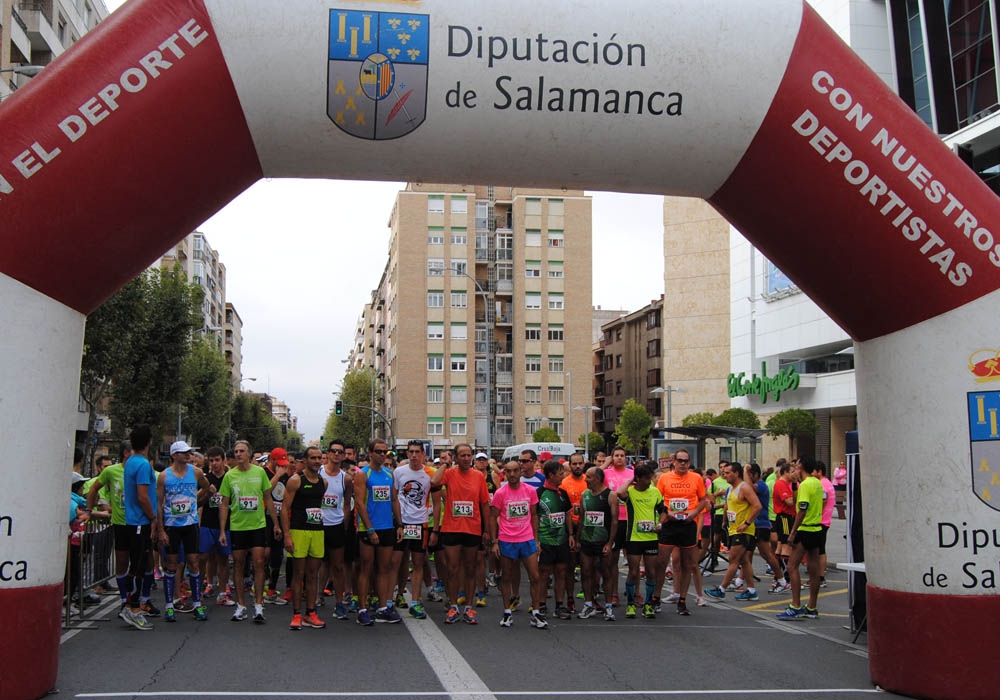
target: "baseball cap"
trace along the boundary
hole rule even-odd
[[[193,448],[186,442],[182,440],[181,441],[177,441],[171,444],[170,449],[170,454],[171,456],[177,453],[193,452]]]
[[[480,452],[475,455],[474,459],[489,459],[487,454],[483,452]]]
[[[539,461],[545,462],[550,460],[554,457],[550,451],[542,451],[538,456]]]
[[[289,466],[288,452],[283,448],[277,447],[272,449],[268,457],[280,466]]]
[[[74,484],[81,482],[86,481],[86,477],[81,474],[76,472],[72,472],[71,483]]]

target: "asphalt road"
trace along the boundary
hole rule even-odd
[[[559,621],[550,615],[550,629],[537,631],[528,624],[527,611],[516,612],[514,627],[500,628],[500,596],[492,589],[478,625],[444,625],[442,604],[428,604],[431,619],[362,628],[352,621],[329,620],[326,630],[289,631],[290,608],[266,606],[267,625],[229,621],[231,610],[209,605],[209,621],[201,624],[184,614],[174,625],[155,618],[153,632],[136,631],[118,620],[115,597],[99,607],[82,629],[67,629],[62,643],[58,689],[61,697],[94,698],[242,697],[383,698],[405,697],[452,698],[555,697],[619,698],[701,697],[730,700],[752,697],[851,700],[876,693],[888,698],[897,697],[874,688],[869,679],[864,633],[854,645],[849,627],[846,574],[830,568],[820,602],[820,619],[780,623],[773,616],[787,605],[789,595],[768,596],[762,587],[760,602],[741,604],[729,597],[680,618],[667,604],[656,620],[626,619],[620,607],[616,623],[600,619]],[[843,524],[836,520],[830,536],[832,553],[843,549]],[[846,555],[834,553],[830,562],[846,560]],[[319,609],[323,619],[330,617],[328,608]]]

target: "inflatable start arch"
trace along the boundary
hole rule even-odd
[[[0,496],[0,659],[0,696],[33,699],[52,687],[56,679],[65,538],[67,438],[75,410],[84,316],[156,257],[261,176],[476,182],[688,195],[706,198],[857,340],[859,418],[863,443],[871,676],[884,688],[921,697],[990,698],[1000,686],[1000,667],[986,658],[999,644],[1000,597],[996,596],[1000,452],[1000,369],[970,364],[974,352],[1000,345],[995,319],[1000,283],[1000,222],[996,198],[840,40],[802,0],[662,0],[466,3],[437,0],[133,0],[0,106],[0,373],[2,442],[11,454],[45,453],[51,468],[23,470]]]

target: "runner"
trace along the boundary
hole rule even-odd
[[[271,484],[263,468],[250,462],[251,450],[248,442],[240,440],[234,444],[235,467],[226,473],[219,491],[223,498],[219,506],[220,544],[226,546],[232,537],[233,562],[237,604],[231,618],[234,622],[246,620],[244,572],[246,568],[247,551],[250,552],[253,565],[254,623],[261,624],[266,622],[263,611],[267,538],[265,532],[267,528],[265,513],[270,515],[274,524],[274,537],[280,542],[281,536],[280,526],[271,495]]]
[[[597,614],[596,597],[599,576],[603,576],[605,581],[610,581],[612,549],[619,523],[618,519],[619,507],[617,495],[605,484],[605,470],[599,467],[592,467],[587,470],[585,478],[589,488],[581,495],[581,514],[577,527],[581,565],[581,581],[585,598],[584,607],[577,616],[584,620]],[[615,617],[610,597],[605,594],[605,621],[614,621]]]
[[[744,601],[754,601],[758,599],[751,559],[743,555],[751,552],[756,543],[755,520],[762,508],[753,487],[743,481],[743,468],[739,462],[733,462],[723,467],[723,475],[730,487],[726,493],[726,506],[725,515],[728,526],[729,544],[729,565],[720,586],[706,589],[706,594],[716,599],[725,599],[726,588],[735,577],[739,568],[743,565],[743,577],[746,582],[747,590],[737,595],[735,600]]]
[[[327,488],[327,482],[320,473],[322,451],[317,447],[308,447],[304,454],[303,471],[290,477],[285,485],[284,500],[280,531],[284,533],[284,546],[293,562],[293,569],[291,582],[293,613],[290,629],[299,630],[304,626],[321,629],[326,627],[326,623],[321,620],[315,610],[319,567],[324,558],[323,502]],[[304,580],[306,608],[304,616],[300,613]]]
[[[347,587],[345,559],[348,532],[346,524],[346,510],[353,499],[353,479],[349,477],[342,467],[345,457],[345,451],[343,441],[335,439],[329,442],[326,462],[322,472],[327,484],[322,503],[322,516],[324,532],[324,544],[327,566],[327,577],[332,583],[331,592],[334,596],[335,603],[334,616],[339,620],[347,619],[348,608],[343,602]]]
[[[208,449],[206,453],[209,469],[205,476],[208,483],[208,499],[202,510],[200,532],[200,565],[205,574],[205,595],[216,593],[216,606],[234,606],[235,604],[228,589],[229,575],[229,559],[232,550],[228,544],[224,546],[219,543],[219,507],[223,499],[219,491],[226,471],[225,452],[221,447],[214,446]],[[218,578],[218,589],[213,588],[212,579],[214,573]]]
[[[561,486],[568,496],[572,505],[572,532],[576,535],[580,514],[582,493],[588,488],[586,479],[584,475],[587,468],[582,454],[573,454],[569,460],[569,473],[562,479]],[[574,589],[578,574],[582,575],[579,552],[580,544],[577,536],[576,547],[570,550],[572,559],[567,569],[566,584],[568,602],[566,607],[571,614],[576,614]]]
[[[823,544],[822,520],[823,500],[823,490],[821,482],[814,475],[816,461],[810,456],[802,456],[798,461],[801,478],[796,498],[798,509],[796,517],[788,536],[788,544],[794,548],[789,559],[788,569],[792,598],[791,605],[784,611],[776,616],[783,620],[814,619],[819,617],[817,605],[820,582],[820,550]],[[809,604],[802,608],[801,603],[801,579],[799,566],[805,557],[809,576]]]
[[[407,446],[408,463],[395,468],[394,474],[401,525],[397,530],[397,539],[392,558],[392,569],[397,572],[397,586],[399,593],[397,600],[398,607],[408,607],[410,616],[419,619],[426,618],[421,594],[427,543],[429,538],[428,511],[430,504],[433,471],[424,467],[425,451],[421,440],[410,440]],[[403,596],[408,568],[408,560],[412,557],[411,601],[408,605]]]
[[[612,451],[609,464],[604,465],[605,473],[605,482],[612,491],[619,492],[621,488],[630,484],[634,476],[633,471],[627,467],[626,451],[621,447],[615,447]],[[610,596],[613,605],[617,607],[619,588],[619,565],[621,550],[625,548],[628,534],[628,528],[622,525],[617,531],[613,546],[611,558],[611,577],[604,580],[604,587],[606,594]],[[624,501],[620,501],[618,519],[620,523],[625,523],[627,519],[627,507]]]
[[[780,594],[790,590],[788,563],[790,555],[794,548],[788,538],[794,522],[795,514],[795,498],[793,488],[793,481],[797,476],[797,471],[792,463],[786,462],[778,467],[778,477],[775,481],[772,496],[775,513],[775,527],[778,539],[777,558],[782,569],[781,580],[785,581],[784,585],[775,584],[769,592],[773,594]]]
[[[369,465],[358,471],[354,478],[354,490],[360,540],[360,552],[357,594],[362,607],[358,612],[356,623],[369,627],[373,622],[368,610],[369,591],[371,580],[375,575],[374,591],[380,605],[375,613],[375,621],[397,623],[402,621],[393,604],[392,591],[395,575],[391,565],[397,531],[395,526],[399,521],[399,506],[392,473],[383,467],[387,450],[386,441],[374,438],[368,446]]]
[[[508,601],[499,624],[503,627],[511,627],[513,623],[513,602],[516,594],[513,571],[523,563],[528,574],[532,600],[532,607],[529,618],[531,626],[542,629],[549,626],[541,609],[546,582],[540,578],[536,541],[539,537],[539,519],[537,509],[539,498],[538,491],[532,486],[521,482],[522,468],[519,463],[511,461],[504,466],[506,480],[493,496],[490,508],[490,533],[494,543],[492,549],[500,559],[502,570],[502,598]]]
[[[132,429],[129,438],[133,451],[123,467],[123,488],[125,521],[128,531],[129,573],[131,577],[131,598],[120,610],[119,617],[137,629],[150,631],[153,627],[146,618],[158,616],[160,611],[149,600],[154,579],[152,552],[152,541],[160,539],[154,472],[147,457],[152,435],[149,425],[141,424]]]
[[[284,558],[284,544],[282,540],[274,538],[273,533],[280,522],[286,486],[288,481],[295,472],[285,448],[277,447],[269,452],[263,466],[270,482],[272,500],[278,520],[273,522],[268,515],[265,530],[267,537],[267,545],[265,554],[267,561],[268,586],[263,601],[268,604],[285,605],[291,602],[292,596],[290,585],[291,575],[290,566],[286,566],[286,589],[284,594],[279,594],[277,587]],[[289,558],[288,565],[292,564]]]
[[[724,534],[727,530],[727,525],[725,519],[725,501],[728,483],[724,476],[725,469],[728,464],[726,460],[720,460],[718,464],[718,471],[709,488],[709,493],[712,500],[712,524],[710,548],[710,558],[707,570],[713,573],[718,569],[718,557],[724,538]]]
[[[565,581],[568,567],[571,575],[572,550],[576,547],[575,535],[572,529],[572,506],[569,496],[560,485],[563,479],[563,465],[553,459],[543,464],[545,480],[538,492],[537,516],[538,520],[537,538],[540,545],[538,560],[541,583],[540,588],[541,606],[545,604],[549,577],[553,579],[555,615],[562,620],[570,619],[571,615],[566,604],[566,588]]]
[[[450,605],[444,621],[447,625],[458,621],[460,616],[458,608],[460,591],[474,590],[477,558],[484,547],[489,545],[490,537],[488,530],[489,498],[485,477],[472,467],[473,450],[469,444],[458,444],[455,451],[457,461],[455,466],[448,465],[443,458],[432,479],[432,488],[444,487],[443,517],[430,536],[432,545],[439,539],[444,548],[446,567],[445,581]],[[461,617],[467,624],[477,624],[476,611],[467,603]]]
[[[769,566],[774,577],[774,582],[770,589],[774,590],[785,585],[780,565],[771,547],[771,541],[772,531],[767,509],[763,508],[763,504],[773,504],[767,484],[761,479],[762,475],[760,465],[753,463],[746,469],[762,508],[755,521],[756,537],[756,546],[762,558]],[[751,549],[745,556],[751,558],[753,553]]]
[[[677,613],[681,615],[690,615],[685,602],[691,579],[698,567],[698,539],[701,516],[710,506],[703,478],[690,469],[690,454],[686,449],[679,449],[673,457],[673,470],[664,472],[657,481],[657,487],[666,505],[666,520],[658,535],[659,562],[657,567],[655,589],[657,593],[662,590],[665,580],[666,568],[670,564],[675,547],[680,551],[680,568],[674,575],[674,593],[676,597]],[[659,606],[659,595],[655,595],[652,601],[654,609]]]
[[[641,464],[634,469],[634,480],[621,486],[617,491],[618,498],[625,503],[627,515],[627,538],[625,546],[628,564],[628,574],[625,591],[627,600],[626,618],[636,618],[636,589],[639,577],[640,562],[644,565],[646,571],[644,617],[650,619],[655,618],[655,611],[651,601],[655,590],[655,575],[658,553],[658,532],[667,515],[663,511],[663,498],[658,489],[650,488],[654,469],[648,464]]]
[[[123,608],[127,604],[132,588],[132,580],[129,573],[129,547],[130,537],[125,515],[124,486],[124,464],[132,455],[131,443],[126,439],[120,446],[120,462],[105,468],[98,476],[87,495],[87,512],[92,512],[98,499],[103,499],[109,503],[111,510],[110,520],[114,535],[115,565],[115,576]]]

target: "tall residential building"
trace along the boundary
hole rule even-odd
[[[225,306],[224,347],[225,358],[230,368],[231,383],[234,391],[239,393],[242,379],[242,333],[243,323],[234,305],[226,301]]]
[[[195,231],[173,246],[159,260],[159,267],[171,269],[178,264],[189,281],[202,287],[204,294],[202,306],[202,333],[213,333],[221,347],[226,318],[226,267],[220,261],[218,253],[209,244],[203,233]]]
[[[574,404],[590,406],[592,394],[591,335],[591,201],[582,191],[542,190],[470,185],[411,184],[397,196],[390,220],[391,236],[388,261],[368,314],[373,346],[372,364],[381,381],[382,410],[390,421],[397,445],[414,438],[431,439],[437,451],[465,441],[496,449],[532,439],[532,433],[546,425],[556,430],[562,440],[575,442],[586,421]]]
[[[0,101],[30,79],[31,69],[26,71],[12,70],[30,66],[46,66],[110,14],[103,0],[40,0],[29,2],[22,0],[0,0],[0,81]]]

